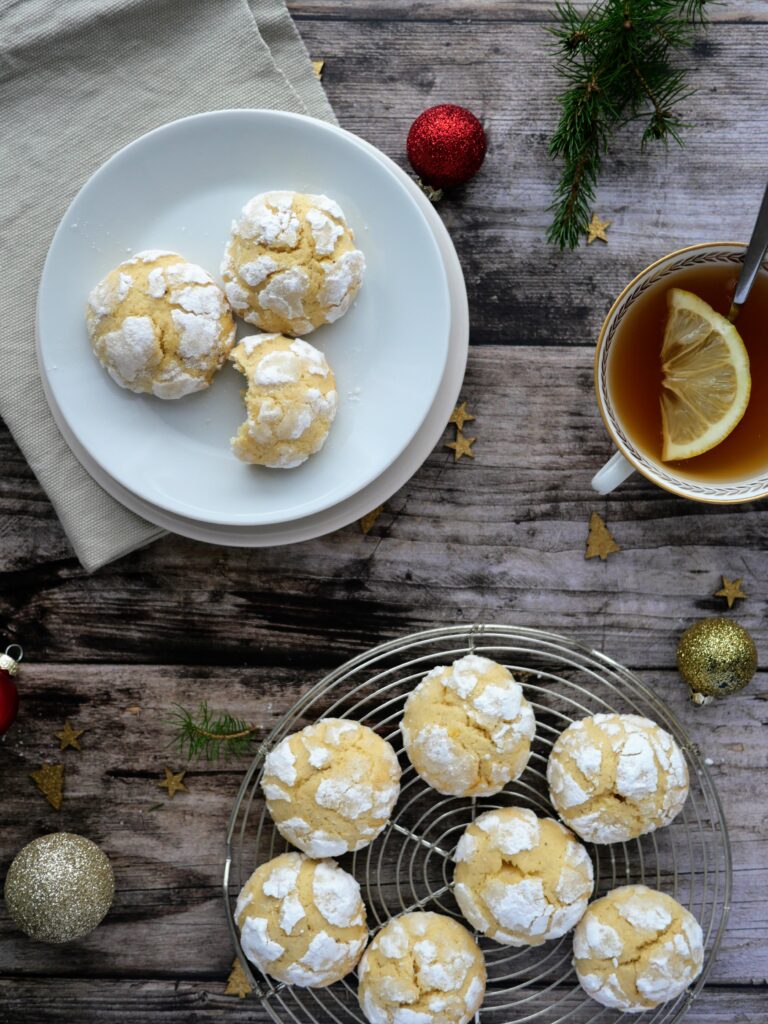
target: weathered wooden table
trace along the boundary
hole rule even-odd
[[[768,688],[760,677],[747,690],[711,708],[694,710],[674,669],[675,640],[691,620],[722,611],[720,574],[743,577],[749,598],[729,613],[748,627],[766,652],[766,505],[713,508],[678,500],[635,477],[606,501],[590,492],[589,477],[611,451],[592,399],[591,352],[601,319],[622,284],[653,258],[684,243],[747,237],[768,169],[768,119],[765,112],[766,5],[760,0],[737,0],[712,9],[713,25],[691,54],[693,97],[685,148],[639,155],[631,134],[618,141],[600,187],[598,211],[613,221],[608,241],[562,255],[542,242],[555,170],[545,156],[559,85],[550,72],[547,31],[552,23],[550,0],[296,0],[291,7],[312,55],[326,59],[325,84],[341,122],[404,164],[404,138],[413,116],[438,101],[457,101],[472,108],[488,126],[491,150],[479,178],[439,206],[464,266],[471,302],[472,343],[464,394],[475,414],[476,460],[454,464],[451,452],[440,446],[385,510],[368,536],[355,525],[319,541],[273,551],[230,550],[169,538],[89,577],[73,560],[53,511],[7,433],[2,433],[0,496],[0,635],[25,644],[21,718],[0,750],[0,874],[22,844],[47,831],[70,828],[103,844],[118,875],[115,906],[103,925],[86,940],[61,949],[29,942],[0,914],[0,1020],[26,1024],[58,1020],[141,1024],[264,1019],[254,1000],[223,996],[232,955],[219,894],[225,828],[244,764],[192,765],[185,776],[190,790],[169,801],[155,785],[165,766],[186,767],[169,748],[171,705],[205,699],[270,727],[318,675],[373,644],[430,625],[472,621],[514,622],[562,631],[628,664],[669,703],[712,762],[731,828],[736,878],[730,924],[708,987],[689,1014],[691,1024],[767,1020],[768,928],[766,924],[768,742],[764,732]],[[58,814],[37,793],[27,775],[45,760],[66,762],[66,797]],[[588,519],[594,509],[605,516],[623,550],[605,563],[583,559]],[[82,753],[58,754],[54,734],[67,718],[84,730]]]

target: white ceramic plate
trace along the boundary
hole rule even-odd
[[[313,119],[281,112],[242,110],[203,114],[169,124],[137,140],[110,159],[86,184],[68,210],[52,242],[42,276],[38,304],[38,351],[42,370],[62,419],[89,457],[117,483],[151,505],[190,520],[232,527],[277,524],[323,512],[358,492],[390,467],[418,432],[435,398],[447,357],[450,314],[445,270],[435,239],[412,192],[392,169],[352,136]],[[91,352],[82,316],[89,289],[114,265],[143,248],[169,248],[216,273],[232,219],[251,195],[274,188],[329,194],[343,206],[368,263],[366,280],[354,307],[344,318],[313,333],[309,339],[325,351],[337,376],[341,408],[325,448],[296,471],[276,471],[241,464],[229,451],[229,439],[245,415],[240,397],[242,377],[228,365],[207,391],[171,403],[125,391],[112,383]]]
[[[81,464],[106,491],[132,511],[158,526],[199,541],[240,547],[264,547],[300,542],[330,533],[347,525],[387,500],[406,483],[439,441],[460,391],[467,359],[469,332],[467,296],[460,264],[448,232],[435,209],[410,178],[385,155],[363,140],[355,139],[356,144],[365,147],[391,170],[411,193],[429,223],[442,257],[449,285],[451,317],[448,357],[436,399],[418,435],[398,459],[379,477],[353,496],[331,509],[282,525],[245,527],[217,526],[175,516],[143,500],[124,488],[101,469],[79,444],[59,412],[43,372],[43,383],[57,425]],[[342,129],[334,128],[336,132],[347,135]]]

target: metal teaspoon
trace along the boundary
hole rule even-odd
[[[736,321],[743,304],[746,300],[760,268],[768,246],[768,187],[766,187],[750,241],[746,251],[742,268],[737,283],[731,306],[727,317],[732,323]]]

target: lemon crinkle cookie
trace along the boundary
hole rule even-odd
[[[208,387],[235,341],[235,326],[225,294],[205,270],[175,253],[161,250],[147,250],[122,263],[108,274],[91,292],[86,309],[86,322],[94,352],[113,380],[120,386],[135,392],[151,394],[162,399],[176,399]]]
[[[581,986],[595,1000],[605,1006],[633,1013],[651,1009],[680,995],[700,974],[703,963],[703,931],[694,916],[670,896],[642,885],[631,885],[618,888],[592,903],[577,927],[574,937],[574,966]]]
[[[505,667],[486,658],[470,654],[456,661],[450,666],[440,666],[429,672],[407,700],[401,729],[407,754],[416,771],[431,786],[444,795],[467,796],[491,795],[498,792],[509,782],[519,777],[528,762],[531,742],[535,733],[535,719],[530,705],[523,695],[522,687]]]
[[[540,819],[530,810],[517,806],[482,813],[462,835],[455,852],[454,894],[463,914],[474,927],[499,943],[515,946],[538,945],[547,940],[559,937],[574,928],[584,913],[593,890],[593,868],[586,850],[563,825],[551,818]]]
[[[369,728],[357,722],[340,719],[324,719],[284,739],[266,756],[262,784],[269,812],[283,837],[312,857],[336,856],[368,846],[386,826],[399,793],[401,769],[392,746]]]
[[[242,889],[236,904],[235,919],[240,932],[241,947],[248,958],[264,972],[281,981],[303,987],[323,987],[340,979],[355,967],[367,941],[366,916],[358,882],[332,860],[312,860],[297,852],[287,852],[258,867]]]
[[[323,324],[334,322],[346,313],[361,285],[365,267],[364,254],[355,247],[352,232],[338,203],[323,195],[309,195],[288,191],[275,191],[256,195],[243,208],[239,218],[234,222],[221,269],[227,295],[234,310],[248,322],[266,331],[304,336]]]
[[[335,378],[324,355],[306,341],[275,334],[263,334],[244,338],[229,356],[248,381],[245,396],[247,418],[231,441],[234,454],[243,461],[272,468],[287,469],[299,466],[324,445],[337,411],[338,401]]]
[[[629,840],[668,824],[681,810],[688,793],[688,772],[682,752],[672,736],[651,720],[635,715],[599,714],[572,723],[556,740],[548,760],[547,775],[551,800],[561,819],[583,839],[597,843],[611,843]]]
[[[358,969],[360,1006],[370,1024],[467,1024],[479,1009],[485,993],[486,973],[483,955],[470,933],[454,919],[432,912],[410,912],[388,922],[375,937],[364,954]]]

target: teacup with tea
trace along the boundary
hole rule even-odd
[[[595,476],[591,485],[601,493],[609,493],[636,469],[663,488],[696,500],[719,503],[749,501],[768,495],[768,268],[761,268],[734,325],[727,319],[746,249],[743,244],[726,242],[695,245],[669,254],[645,269],[622,291],[605,320],[596,346],[595,387],[601,415],[619,451]]]

